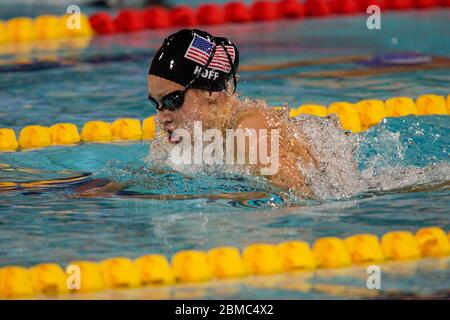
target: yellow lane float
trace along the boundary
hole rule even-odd
[[[338,268],[348,266],[351,264],[351,259],[348,251],[343,240],[336,237],[324,237],[326,238],[321,238],[315,241],[313,245],[313,254],[318,267],[327,268]]]
[[[420,229],[415,235],[417,243],[423,256],[440,257],[446,256],[450,254],[450,247],[449,242],[447,236],[443,230],[439,228],[433,227],[429,227]]]
[[[142,130],[140,121],[137,119],[133,119],[126,118],[122,119],[119,119],[113,122],[111,126],[113,140],[118,140],[116,141],[125,140],[140,140],[142,137]]]
[[[16,136],[15,131],[11,129],[6,128],[4,129],[0,129],[0,151],[13,151],[17,149],[18,147],[18,142]]]
[[[33,285],[36,292],[45,295],[52,295],[50,296],[65,294],[69,292],[67,284],[67,275],[64,271],[58,264],[52,263],[43,263],[30,268],[29,270]]]
[[[171,258],[171,265],[165,255],[157,254],[144,255],[133,260],[125,257],[115,257],[98,262],[80,260],[69,263],[65,273],[59,265],[52,263],[45,263],[29,268],[17,266],[5,266],[0,269],[0,299],[10,299],[28,297],[39,295],[51,296],[82,292],[91,292],[108,289],[131,288],[146,286],[168,286],[178,283],[191,283],[242,277],[250,275],[263,275],[314,270],[318,268],[341,268],[356,264],[378,264],[387,261],[418,259],[424,257],[442,258],[450,255],[449,233],[437,227],[423,227],[414,234],[408,231],[392,231],[382,235],[381,242],[376,234],[356,234],[343,239],[332,237],[319,238],[313,243],[312,250],[307,242],[292,240],[275,245],[261,243],[251,244],[244,248],[242,254],[238,248],[230,247],[217,247],[206,251],[186,250],[175,253]],[[81,276],[79,282],[70,280],[77,275]],[[339,273],[339,270],[328,270],[327,272]]]
[[[41,126],[26,126],[20,131],[19,140],[19,144],[22,149],[37,148],[49,146],[52,144],[50,134],[49,128]]]
[[[403,231],[392,231],[384,234],[381,240],[381,244],[384,255],[386,259],[393,260],[400,260],[417,259],[421,257],[421,254],[415,237],[411,232]]]
[[[61,29],[61,24],[60,17],[51,15],[42,15],[35,18],[34,22],[34,26],[36,34],[36,38],[40,40],[53,40],[62,38],[64,35],[64,31],[62,27]]]
[[[362,100],[355,104],[356,110],[360,119],[361,127],[362,130],[366,130],[373,126],[374,126],[381,122],[387,115],[384,102],[385,101],[372,99],[373,100]]]
[[[207,253],[209,264],[212,271],[213,276],[219,279],[237,277],[241,277],[247,274],[247,271],[243,260],[238,249],[231,247],[219,247],[209,250]]]
[[[142,284],[147,285],[151,284],[154,285],[164,285],[171,284],[175,282],[175,276],[171,267],[166,257],[162,255],[156,254],[140,256],[139,258],[135,259],[135,264],[139,270],[141,282]]]
[[[361,264],[377,262],[381,262],[385,259],[380,244],[378,237],[376,235],[366,234],[359,234],[348,237],[344,240],[345,244],[350,256],[353,263],[357,264]]]
[[[278,253],[281,258],[282,263],[284,271],[305,270],[310,269],[314,269],[316,266],[312,251],[308,243],[301,241],[288,241],[282,243],[277,246]]]
[[[128,258],[124,257],[117,257],[104,260],[100,262],[100,269],[102,273],[105,284],[107,288],[131,288],[140,286],[141,283],[139,270],[133,261]]]
[[[349,130],[356,133],[362,131],[361,124],[358,113],[354,105],[350,103],[346,102],[335,102],[330,104],[328,110],[328,114],[337,114],[343,129],[345,130]]]
[[[81,137],[82,141],[87,142],[108,142],[112,140],[112,131],[111,126],[109,123],[102,121],[88,121],[84,126],[81,133]]]
[[[26,17],[17,17],[11,19],[6,22],[6,25],[8,36],[11,42],[25,42],[32,41],[36,39],[36,31],[33,19]]]
[[[74,285],[72,292],[86,292],[97,291],[106,289],[106,287],[102,272],[98,263],[90,261],[74,261],[70,262],[66,270],[67,274],[72,274],[75,276],[80,276],[79,280],[78,287]]]
[[[386,115],[389,117],[397,117],[411,115],[415,115],[419,114],[418,110],[412,98],[406,97],[394,97],[396,98],[391,98],[385,101]]]
[[[76,144],[80,142],[80,136],[77,128],[74,124],[68,123],[60,123],[54,125],[50,127],[50,134],[51,140],[53,145],[61,145]]]
[[[212,279],[212,272],[209,266],[207,254],[203,251],[191,250],[186,250],[176,253],[172,258],[172,266],[176,279],[181,282],[198,282],[207,281]]]
[[[420,115],[447,115],[447,108],[445,99],[443,96],[428,94],[430,95],[422,95],[416,99],[416,104],[418,111]]]
[[[0,20],[0,45],[3,44],[8,43],[10,40],[9,32],[7,26],[7,24],[3,21]]]
[[[243,252],[243,258],[249,273],[256,275],[271,274],[279,273],[283,270],[283,266],[282,259],[275,245],[267,244],[254,244],[245,248]]]
[[[18,266],[9,266],[7,267],[0,268],[0,299],[6,299],[21,298],[34,295],[36,294],[31,278],[29,270],[25,268]]]

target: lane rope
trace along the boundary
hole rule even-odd
[[[17,138],[16,132],[9,128],[0,128],[0,152],[7,152],[56,146],[76,145],[82,143],[109,143],[125,141],[149,140],[154,139],[156,124],[154,115],[142,120],[130,118],[120,118],[111,123],[97,120],[89,121],[85,123],[81,130],[73,123],[59,123],[48,127],[37,125],[30,125],[21,129]],[[384,100],[374,99],[362,100],[355,103],[345,102],[333,102],[328,106],[317,104],[304,104],[296,108],[290,108],[290,118],[305,114],[324,117],[330,114],[337,114],[343,129],[356,133],[364,131],[378,124],[387,117],[399,117],[411,115],[450,115],[450,95],[446,97],[429,93],[418,97],[415,101],[409,97],[395,97]]]
[[[281,0],[277,1],[257,0],[248,5],[241,2],[233,1],[224,4],[208,3],[201,4],[194,8],[184,5],[180,5],[169,8],[155,6],[142,9],[121,9],[114,18],[107,12],[97,12],[88,17],[81,13],[79,28],[72,28],[74,18],[69,15],[60,16],[50,15],[42,15],[33,19],[28,17],[17,17],[4,21],[0,21],[0,44],[7,43],[27,42],[38,40],[53,40],[68,37],[89,37],[94,34],[101,35],[136,32],[148,29],[156,29],[219,25],[230,23],[239,24],[253,22],[272,22],[282,19],[297,19],[355,14],[366,14],[367,8],[371,5],[377,5],[383,12],[387,10],[420,10],[438,7],[444,8],[450,6],[450,1],[442,0],[424,0],[416,1],[394,0],[342,0],[338,1],[324,0]]]
[[[414,234],[408,231],[392,231],[385,233],[380,240],[376,234],[356,234],[343,239],[336,237],[325,237],[317,239],[311,246],[308,242],[292,240],[277,244],[261,243],[250,244],[241,251],[234,247],[216,247],[207,251],[195,250],[185,250],[175,253],[169,261],[163,254],[149,254],[133,259],[125,257],[113,257],[99,262],[80,260],[71,261],[65,268],[55,263],[43,263],[27,268],[19,266],[5,266],[0,269],[0,298],[7,299],[42,296],[55,296],[73,293],[81,293],[115,289],[134,288],[146,286],[169,286],[179,283],[195,283],[251,276],[269,275],[311,270],[341,268],[357,265],[366,266],[391,261],[415,260],[428,257],[443,258],[450,255],[450,235],[438,227],[423,227]]]

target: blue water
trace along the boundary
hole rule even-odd
[[[389,193],[372,196],[364,192],[348,199],[303,202],[293,199],[283,203],[269,200],[241,203],[223,200],[158,201],[121,198],[76,198],[64,188],[49,192],[17,192],[0,193],[0,266],[15,264],[27,266],[50,261],[63,264],[75,259],[100,260],[107,257],[124,255],[132,258],[149,253],[171,254],[182,249],[207,249],[215,246],[232,245],[241,248],[253,242],[277,243],[289,239],[301,239],[311,242],[322,236],[345,236],[362,232],[378,234],[400,229],[414,231],[421,227],[435,225],[450,230],[450,193],[448,189],[410,193]],[[146,82],[147,63],[168,30],[97,38],[85,43],[61,42],[54,51],[46,44],[0,47],[1,61],[10,64],[17,58],[33,60],[37,69],[43,65],[35,62],[45,57],[55,62],[52,68],[21,72],[0,72],[0,127],[19,129],[28,124],[50,125],[59,122],[71,122],[80,126],[91,119],[110,121],[120,117],[144,118],[156,112],[147,102]],[[446,56],[450,51],[450,41],[442,36],[448,25],[450,10],[392,13],[383,15],[381,31],[368,31],[363,17],[278,22],[274,24],[231,25],[209,28],[212,33],[227,35],[241,47],[241,65],[282,62],[336,56],[378,54],[395,51],[411,51]],[[85,172],[131,184],[130,190],[158,193],[215,193],[225,191],[276,191],[273,187],[247,177],[199,176],[189,179],[179,174],[161,174],[149,168],[145,160],[149,152],[148,141],[116,144],[88,144],[0,154],[0,181],[30,181],[69,177]],[[391,118],[355,137],[360,143],[355,155],[359,166],[382,191],[399,186],[427,185],[450,180],[450,118],[445,116]],[[286,102],[292,107],[309,102],[328,104],[333,101],[357,101],[364,98],[385,98],[401,95],[414,97],[424,93],[449,94],[450,80],[448,69],[352,78],[302,78],[298,72],[361,68],[353,63],[336,65],[307,67],[263,73],[240,73],[240,95],[265,99],[273,106]],[[248,279],[236,282],[181,287],[161,290],[149,289],[119,293],[105,293],[122,297],[291,298],[376,298],[365,287],[365,269],[355,269]],[[450,290],[448,261],[427,259],[418,263],[383,265],[383,296],[434,295]],[[346,289],[335,293],[338,285]]]

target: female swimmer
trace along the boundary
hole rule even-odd
[[[153,161],[160,160],[164,165],[170,164],[169,158],[160,156],[164,150],[171,149],[185,139],[177,133],[179,128],[193,133],[195,122],[200,123],[203,131],[215,129],[220,131],[225,142],[227,131],[240,129],[247,133],[244,143],[234,142],[234,150],[226,150],[225,158],[231,152],[235,159],[238,155],[243,155],[246,171],[258,175],[264,165],[262,157],[258,156],[256,162],[250,163],[252,152],[259,151],[260,143],[265,140],[269,150],[266,154],[271,155],[272,141],[271,131],[276,130],[278,135],[277,156],[278,170],[265,176],[273,185],[304,198],[316,198],[315,192],[308,184],[310,176],[324,175],[328,165],[320,162],[320,153],[314,150],[314,139],[301,130],[303,122],[291,121],[285,111],[276,110],[267,106],[264,101],[243,99],[235,94],[239,61],[239,51],[235,44],[226,38],[215,37],[204,31],[183,29],[166,38],[151,62],[148,74],[148,97],[157,110],[158,130],[151,149],[151,157]],[[340,155],[347,163],[350,171],[357,172],[350,150],[338,150],[346,155]],[[251,135],[256,143],[253,149],[250,147]],[[324,126],[337,126],[329,120]],[[334,176],[339,178],[339,172],[333,172]]]

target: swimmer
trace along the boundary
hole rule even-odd
[[[241,129],[250,134],[255,134],[258,145],[263,139],[269,140],[266,145],[271,146],[270,131],[276,129],[279,133],[279,169],[275,174],[266,176],[269,182],[282,189],[304,198],[314,198],[314,193],[309,187],[301,168],[320,168],[320,162],[311,150],[311,143],[298,129],[298,123],[292,122],[285,112],[268,107],[264,101],[243,99],[235,95],[239,62],[239,51],[235,44],[226,38],[215,37],[204,31],[184,29],[167,37],[150,64],[148,79],[148,97],[157,110],[157,121],[159,129],[153,142],[151,150],[151,160],[157,159],[167,143],[175,145],[181,142],[176,130],[181,128],[193,133],[193,125],[195,121],[201,121],[203,130],[218,129],[225,135],[227,129]],[[249,139],[243,144],[235,143],[235,155],[244,154],[246,160],[250,158]],[[258,174],[263,164],[259,157],[255,164],[245,167],[253,174]],[[266,129],[267,135],[263,135],[260,129]]]

